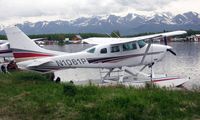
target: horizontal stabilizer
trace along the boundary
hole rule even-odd
[[[35,60],[29,65],[26,67],[37,67],[48,63],[52,61],[50,59],[46,59],[42,58],[44,59],[37,59]]]

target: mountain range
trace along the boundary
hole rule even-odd
[[[34,23],[29,22],[25,22],[21,24],[17,24],[18,27],[28,34],[39,34],[60,33],[106,33],[110,34],[113,31],[118,31],[123,35],[130,35],[147,32],[160,32],[166,30],[166,31],[179,30],[187,30],[191,29],[196,30],[200,30],[200,14],[195,12],[187,12],[182,14],[174,15],[170,14],[172,13],[162,13],[151,15],[153,16],[148,16],[131,13],[130,13],[125,16],[120,16],[112,15],[104,16],[82,17],[72,20],[67,20],[45,21],[41,21]],[[3,30],[4,26],[0,24],[0,33],[3,34]]]

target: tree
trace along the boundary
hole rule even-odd
[[[59,34],[58,37],[59,42],[57,43],[60,45],[64,45],[65,43],[64,44],[65,35],[63,34]]]

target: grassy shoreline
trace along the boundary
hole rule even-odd
[[[89,86],[75,86],[68,84],[58,84],[51,82],[44,76],[36,73],[26,72],[15,72],[9,75],[7,74],[0,74],[0,119],[128,119],[145,120],[149,120],[176,119],[192,119],[200,119],[200,96],[199,92],[195,91],[189,91],[169,90],[157,88],[145,88],[137,89],[130,87],[131,88],[126,88],[122,86],[103,87]]]

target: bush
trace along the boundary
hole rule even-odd
[[[68,83],[70,84],[65,84],[63,87],[63,91],[65,95],[70,96],[75,96],[77,92],[77,89],[75,85]]]

